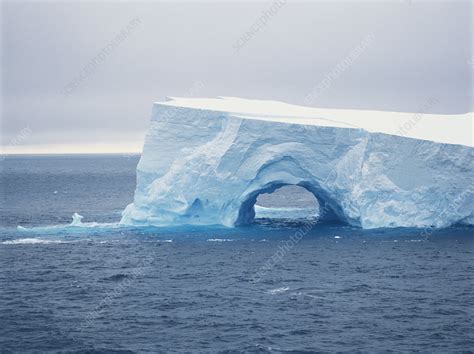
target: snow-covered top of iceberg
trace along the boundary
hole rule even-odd
[[[456,144],[474,147],[472,134],[473,130],[473,113],[446,115],[448,114],[426,114],[422,112],[417,113],[395,112],[364,110],[334,109],[305,107],[276,101],[247,99],[232,97],[204,98],[188,98],[168,97],[166,102],[156,102],[155,104],[164,106],[189,108],[227,113],[241,118],[307,125],[326,126],[330,127],[363,129],[373,133],[381,133],[450,144]]]

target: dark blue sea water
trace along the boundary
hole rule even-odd
[[[456,227],[438,231],[427,237],[421,235],[421,230],[403,229],[365,231],[341,225],[316,225],[289,248],[288,242],[297,232],[308,229],[305,222],[265,219],[251,226],[233,229],[218,227],[144,228],[119,228],[120,211],[133,199],[137,156],[51,156],[47,157],[9,157],[1,162],[0,245],[0,349],[8,351],[253,351],[412,351],[435,352],[470,351],[474,350],[474,237],[472,228]],[[294,200],[306,201],[293,192],[279,196],[279,206],[294,206]],[[84,216],[86,227],[66,227],[75,211]]]

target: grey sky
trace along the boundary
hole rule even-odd
[[[464,113],[471,110],[472,69],[472,2],[432,2],[400,1],[378,3],[372,2],[294,3],[281,1],[279,8],[268,16],[272,2],[250,3],[92,2],[2,3],[2,144],[16,151],[56,151],[70,145],[70,150],[105,150],[108,146],[112,150],[139,149],[150,117],[152,103],[168,96],[233,96],[280,100],[297,104],[309,103],[313,106],[374,109],[417,112],[422,107],[433,113]],[[370,34],[374,39],[349,66],[321,90],[316,87]],[[74,79],[77,86],[65,96],[64,91]],[[309,101],[304,98],[316,90],[318,94]],[[435,105],[425,105],[433,97],[438,98]],[[93,68],[85,76],[83,70],[88,65]],[[130,29],[126,29],[134,18],[138,19]],[[26,126],[32,131],[21,135]],[[103,53],[101,62],[93,60]],[[124,29],[127,35],[117,40]],[[103,49],[113,42],[107,53]]]

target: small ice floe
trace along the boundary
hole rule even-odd
[[[208,242],[228,242],[233,241],[235,240],[229,239],[207,239]]]
[[[80,226],[84,225],[82,223],[83,216],[75,212],[72,217],[73,221],[71,222],[70,226]]]
[[[341,239],[341,236],[336,235],[335,237],[334,235],[334,239]]]
[[[291,288],[287,287],[279,287],[281,288],[271,289],[266,292],[272,295],[274,295],[282,293],[287,291]]]
[[[53,193],[53,194],[57,194],[58,192],[56,189]]]

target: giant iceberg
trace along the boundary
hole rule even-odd
[[[364,228],[393,227],[446,227],[457,223],[474,224],[472,114],[452,115],[310,108],[279,102],[220,97],[211,99],[185,98],[173,98],[154,104],[151,123],[144,143],[143,152],[137,168],[137,185],[133,202],[123,211],[121,223],[129,225],[146,225],[219,224],[231,227],[252,222],[255,215],[254,205],[259,194],[271,192],[285,185],[299,185],[312,192],[326,212],[320,219],[336,219],[347,224]]]

